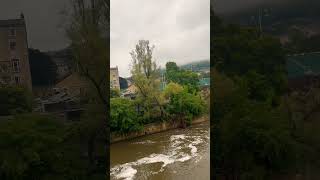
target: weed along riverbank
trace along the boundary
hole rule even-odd
[[[174,121],[170,121],[151,123],[144,126],[143,130],[134,132],[126,133],[127,134],[113,133],[111,135],[111,143],[114,143],[139,137],[141,137],[147,135],[153,134],[166,131],[173,129],[181,128],[183,126],[183,122],[180,120],[176,120]],[[204,116],[199,117],[192,120],[191,125],[191,126],[208,121],[209,121],[209,117],[208,115],[204,115]]]

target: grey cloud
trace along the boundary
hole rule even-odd
[[[150,43],[155,45],[154,56],[158,64],[163,67],[168,60],[175,60],[178,64],[182,64],[196,60],[205,59],[209,59],[210,55],[210,0],[204,0],[138,0],[134,1],[130,0],[111,0],[111,66],[118,66],[120,71],[120,75],[125,77],[130,75],[129,69],[131,61],[129,53],[132,50],[139,39],[149,39]]]
[[[35,48],[43,50],[51,50],[64,48],[67,44],[67,40],[65,36],[64,29],[58,26],[61,26],[63,16],[62,16],[61,12],[65,7],[68,0],[2,0],[0,7],[0,19],[10,19],[19,18],[20,13],[23,12],[24,13],[27,25],[28,36],[29,46]]]

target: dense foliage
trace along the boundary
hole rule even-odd
[[[287,82],[286,77],[286,61],[284,52],[278,39],[266,35],[262,35],[254,28],[241,27],[234,25],[227,25],[221,24],[216,27],[215,34],[213,37],[213,49],[214,53],[213,64],[218,71],[222,72],[231,77],[238,76],[242,76],[247,74],[251,75],[254,70],[256,75],[260,76],[259,79],[263,78],[265,86],[269,86],[276,96],[283,94],[286,90],[286,86]]]
[[[110,125],[111,131],[114,131],[122,133],[127,133],[127,132],[140,130],[142,128],[141,125],[140,118],[138,115],[134,102],[128,99],[122,98],[112,98],[110,102],[111,110],[111,120]]]
[[[72,138],[68,127],[56,119],[51,117],[33,114],[26,114],[16,116],[12,119],[1,122],[0,131],[0,168],[0,179],[14,179],[18,180],[27,179],[41,179],[46,180],[75,178],[78,179],[87,179],[85,162],[85,159],[81,158],[81,152],[76,144],[69,142]]]
[[[216,173],[222,175],[229,177],[237,177],[241,179],[270,179],[273,172],[280,172],[285,173],[296,161],[295,157],[296,153],[297,143],[291,133],[291,129],[285,109],[281,106],[274,108],[271,104],[264,100],[258,102],[249,98],[248,89],[243,84],[239,85],[224,75],[214,73],[214,80],[215,84],[214,91],[214,107],[213,112],[215,120],[214,128],[217,146],[214,150],[214,159],[216,164],[215,168],[217,168]]]
[[[216,26],[214,31],[213,46],[214,55],[213,64],[216,69],[212,75],[214,86],[214,99],[212,111],[213,117],[212,123],[215,140],[213,145],[214,149],[213,161],[214,175],[217,178],[222,176],[233,179],[271,179],[276,174],[294,172],[297,160],[299,145],[292,133],[292,128],[282,97],[286,91],[287,86],[285,60],[285,55],[279,40],[260,33],[254,28],[241,27],[236,25],[225,25],[218,17],[214,17],[216,20]]]
[[[143,118],[146,120],[154,119],[160,116],[165,116],[165,112],[163,106],[164,100],[160,90],[160,69],[157,65],[153,58],[153,52],[154,46],[150,45],[148,40],[139,40],[139,41],[134,50],[130,53],[132,57],[132,67],[131,71],[132,75],[133,83],[137,88],[137,99],[143,110]]]
[[[10,115],[18,113],[29,112],[32,110],[32,95],[25,89],[17,87],[3,87],[1,88],[0,89],[0,116],[3,115]]]
[[[188,86],[190,92],[194,92],[199,91],[199,78],[198,74],[188,70],[181,69],[177,66],[175,62],[167,62],[166,65],[166,79],[168,82],[172,82],[180,84],[184,86]]]
[[[166,65],[166,75],[168,83],[162,91],[160,87],[161,80],[160,75],[160,71],[152,57],[153,47],[149,45],[149,41],[140,40],[135,49],[131,53],[133,64],[131,71],[134,86],[136,86],[137,90],[134,101],[131,99],[119,98],[112,96],[110,105],[111,109],[111,131],[116,132],[125,133],[139,130],[146,124],[158,121],[173,120],[181,120],[190,123],[194,117],[199,116],[205,113],[205,108],[207,105],[199,93],[199,78],[196,73],[178,68],[175,62],[168,62]]]
[[[320,35],[318,34],[313,34],[311,35],[307,34],[301,30],[299,29],[291,29],[288,34],[289,38],[288,37],[288,42],[286,42],[285,47],[287,53],[291,54],[302,53],[315,52],[319,52],[320,50]]]
[[[110,89],[110,98],[120,97],[120,91],[117,89]]]
[[[204,102],[201,98],[200,95],[197,95],[189,93],[187,88],[183,88],[180,86],[176,84],[170,84],[166,87],[165,92],[169,98],[169,102],[166,106],[166,111],[172,116],[176,119],[181,119],[185,120],[189,123],[191,123],[192,119],[197,116],[201,115],[204,111],[205,106]]]

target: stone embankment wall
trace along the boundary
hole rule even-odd
[[[113,143],[125,140],[132,139],[138,137],[145,136],[145,135],[157,133],[165,131],[172,129],[180,128],[182,124],[182,122],[180,121],[174,121],[172,122],[163,122],[153,123],[145,125],[145,126],[142,131],[136,132],[132,132],[127,134],[119,135],[121,134],[112,133],[111,136],[111,143]],[[209,121],[209,116],[201,116],[203,117],[196,118],[193,120],[191,124],[198,124],[207,121]]]

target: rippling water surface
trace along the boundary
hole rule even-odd
[[[111,145],[111,169],[110,171],[112,180],[142,180],[146,179],[151,180],[195,180],[193,179],[204,180],[210,179],[210,175],[209,138],[209,123],[204,123],[184,129],[180,129],[172,130],[118,143]]]

